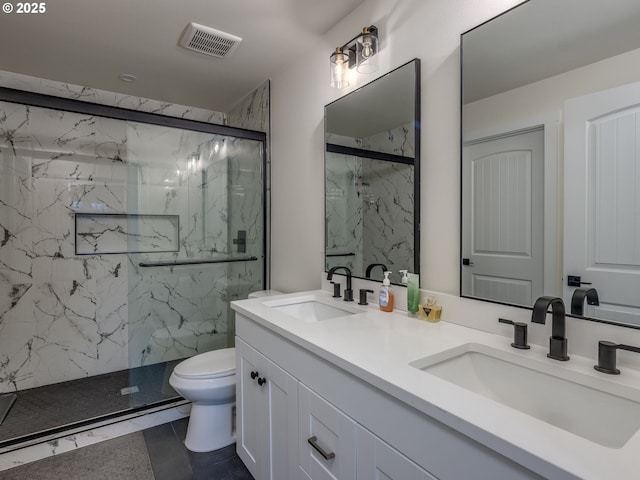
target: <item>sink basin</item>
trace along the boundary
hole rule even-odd
[[[364,312],[360,308],[343,305],[331,299],[314,295],[307,295],[298,297],[264,302],[265,305],[292,317],[307,322],[314,322],[321,321],[333,318],[341,317]]]
[[[640,399],[634,389],[604,381],[594,376],[585,375],[565,368],[526,358],[480,344],[470,343],[409,363],[414,367],[497,402],[606,447],[621,448],[640,428]]]

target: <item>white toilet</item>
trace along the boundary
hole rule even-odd
[[[195,452],[206,452],[216,450],[234,443],[235,439],[233,412],[235,404],[235,348],[226,348],[203,353],[187,359],[176,365],[169,379],[170,385],[181,395],[192,403],[191,411],[185,443],[188,449]]]

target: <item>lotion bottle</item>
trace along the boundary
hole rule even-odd
[[[393,272],[385,271],[384,274],[385,277],[379,291],[379,307],[381,311],[389,312],[393,312],[394,302],[394,294],[390,284],[389,275]]]

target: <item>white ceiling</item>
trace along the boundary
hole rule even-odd
[[[307,49],[321,40],[324,34],[364,0],[55,0],[46,2],[46,14],[0,14],[0,70],[13,72],[110,91],[225,112],[248,93],[296,59]],[[191,21],[241,37],[243,41],[229,58],[221,59],[193,52],[178,46],[180,36]],[[133,83],[124,83],[117,78],[120,73],[134,74],[138,80]]]
[[[532,0],[496,19],[463,35],[462,53],[464,77],[471,80],[464,83],[464,102],[468,103],[515,88],[595,62],[640,47],[640,0]]]

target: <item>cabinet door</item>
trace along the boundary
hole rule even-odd
[[[317,480],[355,480],[355,423],[332,405],[299,382],[298,390],[299,400],[299,459],[301,472],[299,472],[298,478]]]
[[[297,459],[298,455],[297,445],[298,433],[298,381],[284,370],[263,356],[267,372],[265,378],[267,382],[261,386],[255,385],[267,392],[267,426],[265,459],[262,470],[263,474],[261,478],[269,480],[282,480],[295,478],[298,463]]]
[[[263,389],[258,388],[256,372],[260,373],[259,353],[236,337],[236,448],[238,455],[256,480],[261,480],[260,469],[264,462],[263,433],[265,420],[261,406],[266,405],[267,398]]]
[[[364,428],[358,426],[357,433],[357,480],[438,480],[420,467],[409,459]]]
[[[240,339],[236,338],[237,376],[236,391],[237,431],[236,448],[238,454],[256,480],[280,480],[294,477],[297,470],[297,380]]]

